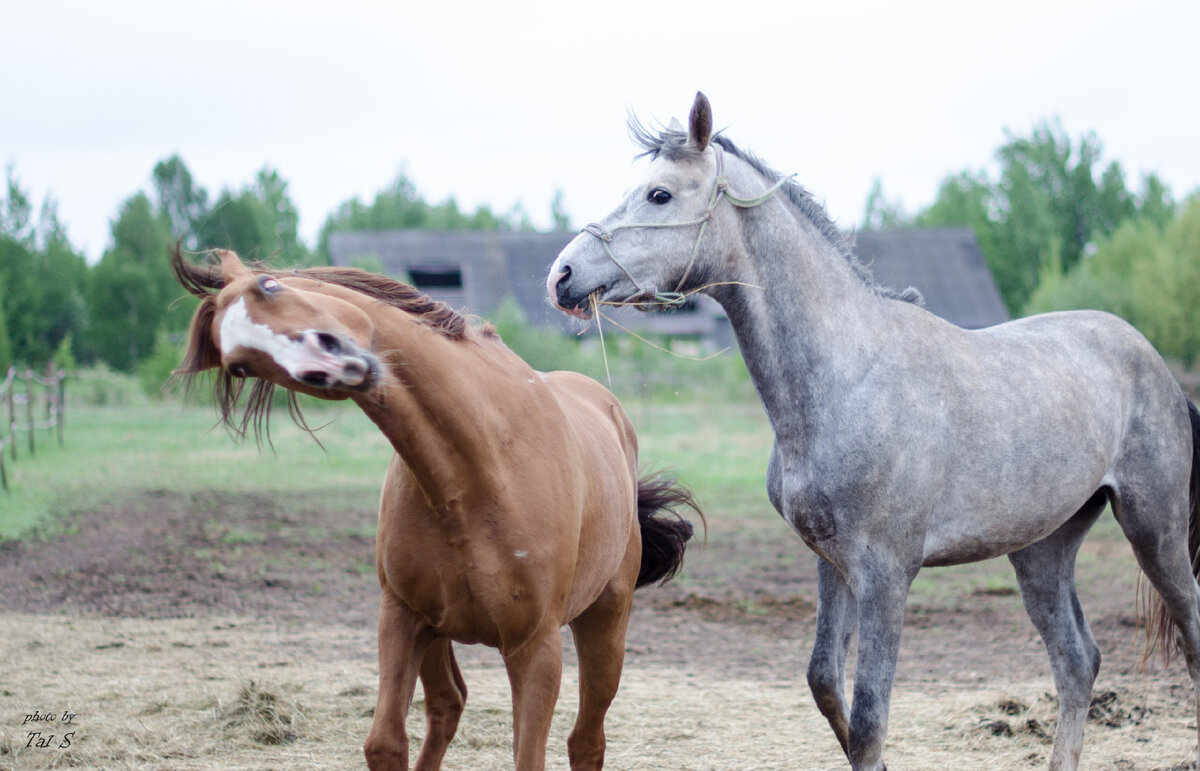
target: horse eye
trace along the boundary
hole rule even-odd
[[[258,281],[259,288],[266,294],[273,294],[277,292],[281,289],[281,286],[277,280],[269,276],[261,276]]]
[[[228,368],[229,373],[234,377],[239,378],[245,378],[249,376],[249,372],[245,364],[239,363],[235,363]]]
[[[648,201],[656,205],[664,205],[673,199],[670,192],[662,188],[656,188],[651,190],[647,197]]]

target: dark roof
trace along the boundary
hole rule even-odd
[[[462,272],[462,290],[428,289],[428,293],[455,306],[485,317],[507,296],[515,298],[532,323],[566,327],[564,316],[551,308],[546,297],[545,283],[549,268],[558,254],[573,237],[575,233],[552,233],[393,230],[337,232],[330,234],[329,249],[333,265],[351,265],[361,258],[378,258],[385,273],[400,277],[410,276],[414,269],[459,268]]]
[[[329,249],[333,265],[351,265],[361,258],[379,260],[385,273],[400,277],[411,276],[418,271],[431,274],[460,271],[461,287],[421,288],[456,307],[487,318],[506,295],[515,298],[531,323],[568,330],[573,328],[565,317],[550,307],[544,285],[550,265],[575,233],[556,233],[394,230],[341,232],[330,234]],[[972,231],[966,228],[939,228],[858,233],[855,250],[860,260],[872,269],[878,282],[900,290],[913,285],[924,294],[927,309],[954,323],[971,329],[1007,321],[1008,316]],[[670,334],[709,334],[714,323],[723,315],[718,305],[703,297],[697,313],[677,314],[627,314],[639,327]]]
[[[928,310],[962,327],[979,328],[1007,321],[1009,316],[973,233],[968,227],[956,228],[912,229],[866,232],[856,234],[855,251],[861,262],[871,268],[878,283],[900,290],[912,285],[923,293]]]

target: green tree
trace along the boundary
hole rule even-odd
[[[1162,354],[1177,358],[1190,368],[1200,357],[1200,195],[1190,201],[1179,216],[1163,229],[1152,215],[1125,220],[1111,236],[1099,238],[1091,252],[1065,273],[1060,272],[1057,265],[1048,265],[1044,271],[1043,280],[1029,302],[1029,312],[1085,308],[1105,310],[1121,316],[1139,328]]]
[[[1125,220],[1112,235],[1097,242],[1093,253],[1064,274],[1056,256],[1047,264],[1042,281],[1033,294],[1026,310],[1033,313],[1067,309],[1098,309],[1116,314],[1144,330],[1149,315],[1144,296],[1140,298],[1136,285],[1144,280],[1144,272],[1160,261],[1165,246],[1162,231],[1147,220]]]
[[[159,214],[144,193],[139,192],[125,201],[112,228],[112,245],[89,275],[89,305],[92,317],[89,336],[96,352],[115,369],[130,371],[142,359],[152,354],[157,333],[164,328],[183,328],[195,305],[185,302],[171,303],[182,294],[169,270],[166,254],[172,241],[167,219]]]
[[[27,195],[21,188],[15,176],[14,166],[10,164],[6,171],[6,194],[0,210],[0,234],[20,243],[31,245],[34,240],[32,217],[32,206]]]
[[[87,323],[86,291],[87,265],[85,257],[76,251],[69,241],[65,227],[59,218],[55,199],[48,195],[42,204],[37,229],[37,241],[40,247],[34,252],[38,301],[43,319],[39,333],[39,345],[34,362],[41,362],[51,357],[65,339],[79,339]]]
[[[1169,208],[1170,194],[1156,177],[1148,179],[1141,202],[1127,190],[1123,169],[1114,161],[1101,169],[1102,146],[1093,133],[1074,142],[1057,121],[1041,121],[1028,136],[1008,135],[1006,143],[995,152],[1000,165],[999,176],[993,182],[985,174],[964,172],[948,177],[941,185],[937,200],[913,220],[918,226],[967,225],[974,230],[1006,304],[1013,314],[1022,312],[1050,265],[1061,273],[1070,271],[1096,240],[1112,235],[1123,222],[1150,212],[1161,221]]]
[[[565,209],[564,202],[564,195],[562,189],[556,189],[551,202],[551,212],[552,230],[555,232],[568,232],[572,230],[571,221],[569,216]]]
[[[899,201],[891,201],[885,197],[881,179],[875,178],[865,204],[861,229],[865,231],[876,231],[904,227],[908,224],[908,220]]]
[[[1141,189],[1136,199],[1137,216],[1164,230],[1175,219],[1177,207],[1169,187],[1155,174],[1151,173],[1143,177]]]
[[[12,345],[8,335],[4,303],[5,289],[3,276],[0,276],[0,382],[4,379],[10,365],[14,364]]]
[[[503,216],[497,217],[488,206],[481,206],[469,215],[460,210],[456,199],[452,196],[441,204],[431,205],[425,201],[409,178],[401,173],[368,204],[356,197],[343,202],[325,219],[318,238],[316,260],[327,265],[329,261],[328,241],[331,233],[362,230],[371,231],[408,229],[447,230],[532,230],[528,217],[519,204]]]
[[[273,168],[265,167],[256,174],[254,182],[238,191],[223,190],[197,227],[199,248],[230,248],[245,258],[260,260],[272,258],[286,265],[307,264],[310,260],[309,252],[300,240],[298,234],[299,214],[287,191],[287,182]]]
[[[81,332],[86,322],[84,287],[87,267],[85,259],[72,248],[57,212],[57,204],[50,195],[45,198],[35,225],[28,195],[22,190],[10,166],[4,198],[0,204],[0,280],[6,291],[5,311],[0,315],[9,357],[36,366],[48,360],[65,337]]]
[[[1190,369],[1200,358],[1200,193],[1187,203],[1178,217],[1169,224],[1162,237],[1164,246],[1152,254],[1137,271],[1138,281],[1134,288],[1141,313],[1139,326],[1162,353],[1179,359]]]
[[[208,213],[207,203],[208,193],[204,188],[197,186],[190,171],[180,156],[176,154],[167,159],[158,162],[153,169],[152,176],[158,212],[166,219],[169,232],[175,239],[180,240],[186,248],[195,250],[199,244],[199,228]]]
[[[37,278],[37,257],[30,245],[5,235],[0,237],[0,281],[5,291],[5,325],[14,360],[35,364],[39,359],[40,341],[43,321],[40,294],[40,283]]]

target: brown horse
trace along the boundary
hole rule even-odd
[[[689,493],[661,475],[638,479],[637,440],[631,423],[614,396],[592,379],[570,372],[538,373],[508,349],[491,329],[472,325],[459,313],[398,281],[352,269],[314,268],[283,273],[248,267],[231,251],[215,252],[220,268],[188,264],[176,250],[171,264],[180,283],[202,301],[192,321],[183,377],[217,367],[216,397],[228,425],[245,378],[256,378],[239,431],[263,425],[274,385],[326,399],[353,399],[389,439],[395,451],[382,489],[376,557],[382,595],[379,619],[380,686],[373,725],[364,749],[370,769],[408,768],[407,714],[418,676],[424,688],[427,730],[416,768],[438,768],[455,731],[468,694],[450,643],[482,643],[499,649],[507,668],[513,699],[514,760],[519,769],[541,769],[561,677],[560,626],[570,624],[578,654],[581,705],[567,745],[572,769],[601,768],[605,749],[604,716],[618,688],[634,587],[667,580],[679,569],[692,527],[672,511],[683,504],[699,511]]]

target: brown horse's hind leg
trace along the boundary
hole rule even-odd
[[[558,627],[551,626],[536,633],[512,651],[502,650],[513,698],[514,760],[517,771],[542,771],[545,767],[545,753],[555,705],[557,701],[561,681],[562,659],[562,645]]]
[[[447,639],[437,639],[427,649],[421,663],[420,678],[425,695],[426,735],[416,765],[416,771],[432,771],[439,768],[448,746],[454,736],[466,702],[467,690],[454,656],[451,641]]]
[[[604,722],[607,711],[617,692],[622,671],[626,633],[632,602],[633,585],[620,579],[614,579],[592,606],[571,623],[579,664],[579,713],[568,739],[568,754],[572,771],[602,768],[606,744]]]
[[[377,704],[370,733],[364,747],[368,768],[374,771],[408,771],[408,739],[405,725],[424,651],[432,641],[432,632],[418,617],[385,589],[382,597],[379,620],[379,651],[380,677]]]
[[[1059,698],[1059,712],[1050,765],[1052,771],[1071,771],[1077,767],[1082,748],[1084,729],[1093,686],[1100,664],[1100,652],[1084,616],[1077,594],[1074,578],[1075,558],[1081,542],[1104,508],[1106,500],[1103,494],[1097,494],[1066,523],[1046,538],[1009,555],[1016,572],[1026,610],[1046,645]]]

